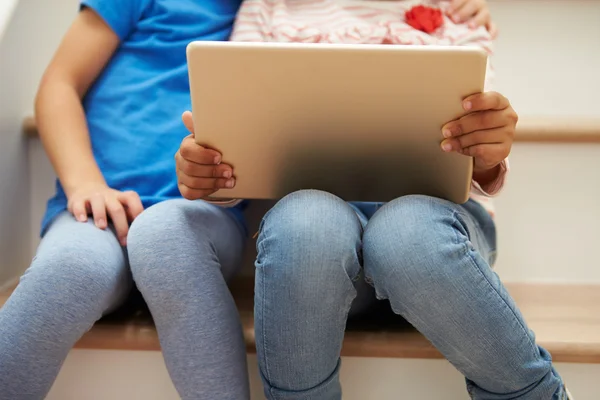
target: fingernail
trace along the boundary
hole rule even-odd
[[[127,240],[126,238],[122,238],[120,241],[120,243],[122,246],[126,246],[127,244]]]
[[[99,227],[104,227],[106,223],[104,219],[98,219],[96,224],[98,228]]]
[[[86,215],[84,214],[80,214],[77,216],[77,220],[80,222],[85,222],[86,218]]]
[[[231,179],[227,181],[225,185],[227,189],[228,188],[233,188],[234,184],[235,186],[235,180],[233,179]]]
[[[469,110],[472,108],[472,103],[469,101],[465,101],[463,104],[464,109],[468,111]]]
[[[221,160],[221,157],[220,156],[216,156],[214,159],[214,164],[218,164],[216,165],[220,164]]]
[[[474,22],[470,22],[468,25],[470,29],[475,29],[476,27],[475,23]]]
[[[450,138],[452,135],[451,131],[448,129],[444,129],[442,133],[445,138]]]
[[[448,152],[452,150],[452,147],[450,143],[446,142],[444,142],[443,144],[442,142],[442,147],[443,151]]]
[[[232,176],[232,172],[227,170],[228,171],[224,171],[222,176],[225,178],[231,178]]]
[[[457,23],[460,22],[460,16],[457,14],[456,14],[452,16],[452,20]]]

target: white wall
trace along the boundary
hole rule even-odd
[[[512,152],[511,163],[513,171],[502,194],[497,200],[499,243],[499,257],[496,269],[505,281],[555,281],[577,283],[600,283],[600,270],[595,250],[600,236],[600,178],[600,145],[559,145],[517,144]],[[496,45],[497,89],[508,97],[521,116],[586,117],[600,118],[600,2],[592,0],[571,0],[567,1],[545,0],[490,0],[492,13],[501,29]]]
[[[156,400],[174,400],[179,398],[168,376],[161,353],[157,352],[134,352],[112,351],[74,350],[70,354],[47,400],[103,400],[107,399],[120,400],[133,399]],[[384,359],[344,357],[342,362],[341,379],[345,400],[387,400],[408,399],[431,400],[468,400],[463,377],[445,360]],[[597,377],[600,376],[600,365],[558,363],[556,367],[569,386],[570,390],[577,399],[586,400],[596,399],[600,388]],[[255,355],[248,355],[252,400],[264,400]]]
[[[501,196],[496,199],[499,254],[496,270],[504,281],[521,282],[525,281],[600,284],[600,262],[597,257],[600,232],[600,144],[591,145],[573,144],[566,145],[536,144],[518,144],[514,147],[511,159],[512,173]]]
[[[19,45],[20,20],[17,12],[13,15],[13,1],[3,2],[0,6],[0,288],[16,277],[23,265],[27,265],[30,254],[29,239],[30,235],[29,170],[27,145],[21,136],[20,127],[22,118],[26,111],[19,107],[19,100],[24,96],[18,83],[20,71],[18,59],[22,51]]]
[[[500,34],[497,40],[495,64],[497,71],[497,88],[510,98],[515,108],[521,115],[578,116],[593,116],[600,117],[600,76],[600,0],[490,0],[492,14],[500,27]]]
[[[4,42],[9,42],[16,47],[13,61],[18,67],[19,73],[14,77],[19,88],[19,96],[16,100],[20,113],[24,115],[31,115],[33,111],[33,102],[40,79],[58,44],[78,11],[79,0],[19,0],[9,32],[15,35],[12,40],[5,37]]]
[[[17,4],[17,0],[4,0],[0,5],[0,41],[4,33],[12,16]]]
[[[496,42],[496,56],[494,61],[497,72],[497,85],[499,90],[508,95],[517,110],[523,115],[575,115],[600,116],[600,102],[596,95],[600,90],[600,80],[598,76],[600,65],[599,39],[600,33],[600,0],[489,0],[492,13],[500,28],[500,34]],[[26,19],[27,28],[20,32],[19,41],[23,46],[19,59],[22,70],[20,82],[23,99],[18,105],[23,112],[32,112],[31,103],[40,77],[51,55],[78,8],[79,0],[21,0],[18,6],[19,14]]]
[[[10,71],[0,68],[0,80],[10,85],[12,90],[0,91],[2,106],[0,113],[9,115],[12,122],[10,139],[13,143],[12,149],[2,143],[0,147],[2,156],[0,173],[3,179],[10,169],[13,184],[19,182],[25,194],[17,197],[18,204],[29,204],[26,211],[21,212],[4,202],[0,202],[0,216],[18,218],[19,228],[25,232],[10,239],[0,238],[0,249],[5,251],[0,251],[0,285],[17,276],[27,267],[37,245],[40,222],[45,208],[45,202],[52,192],[54,176],[50,165],[38,140],[29,141],[22,152],[14,151],[14,141],[23,142],[20,125],[24,117],[33,114],[33,102],[41,76],[61,39],[78,10],[80,0],[57,0],[50,2],[43,0],[20,0],[18,4],[5,36],[0,42],[0,48],[10,50],[0,56],[0,64],[10,64]],[[0,232],[12,235],[14,223],[0,224]],[[24,246],[26,257],[7,256],[12,250]],[[24,174],[29,168],[30,174],[21,176],[14,174],[15,170],[22,170]],[[15,158],[25,161],[25,165],[19,165]],[[8,140],[3,132],[0,140]],[[26,198],[30,203],[22,202]]]

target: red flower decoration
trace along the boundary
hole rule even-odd
[[[405,13],[405,19],[407,24],[416,29],[431,34],[441,26],[443,25],[443,18],[441,10],[437,8],[433,8],[421,5],[412,8]]]

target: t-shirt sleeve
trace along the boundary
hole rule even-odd
[[[144,10],[145,0],[82,0],[80,4],[80,9],[89,8],[95,11],[111,28],[117,35],[121,41],[124,41],[134,29],[141,18]]]

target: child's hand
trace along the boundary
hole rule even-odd
[[[452,0],[447,13],[450,18],[456,23],[467,23],[469,27],[473,29],[480,26],[485,26],[492,38],[496,37],[498,32],[495,24],[491,21],[491,17],[487,2],[486,0]]]
[[[450,122],[443,126],[442,133],[445,138],[440,145],[445,152],[455,151],[474,158],[474,179],[484,185],[486,178],[481,181],[475,176],[486,177],[496,169],[502,161],[506,159],[510,153],[514,137],[518,117],[507,99],[497,92],[486,92],[467,97],[463,102],[463,107],[467,114],[460,118]]]
[[[137,193],[131,191],[123,192],[112,189],[103,183],[91,182],[81,187],[79,187],[69,194],[68,203],[68,209],[79,222],[86,222],[88,219],[88,213],[92,215],[96,226],[101,229],[106,229],[108,225],[107,214],[110,219],[115,229],[119,242],[124,246],[126,242],[129,225],[143,210],[143,206]]]
[[[182,117],[184,124],[191,134],[183,140],[178,151],[175,156],[179,190],[184,198],[191,200],[201,199],[211,195],[219,189],[224,188],[232,188],[235,184],[232,167],[226,164],[221,163],[221,154],[214,150],[202,147],[195,142],[194,133],[193,121],[191,112],[185,112]]]

